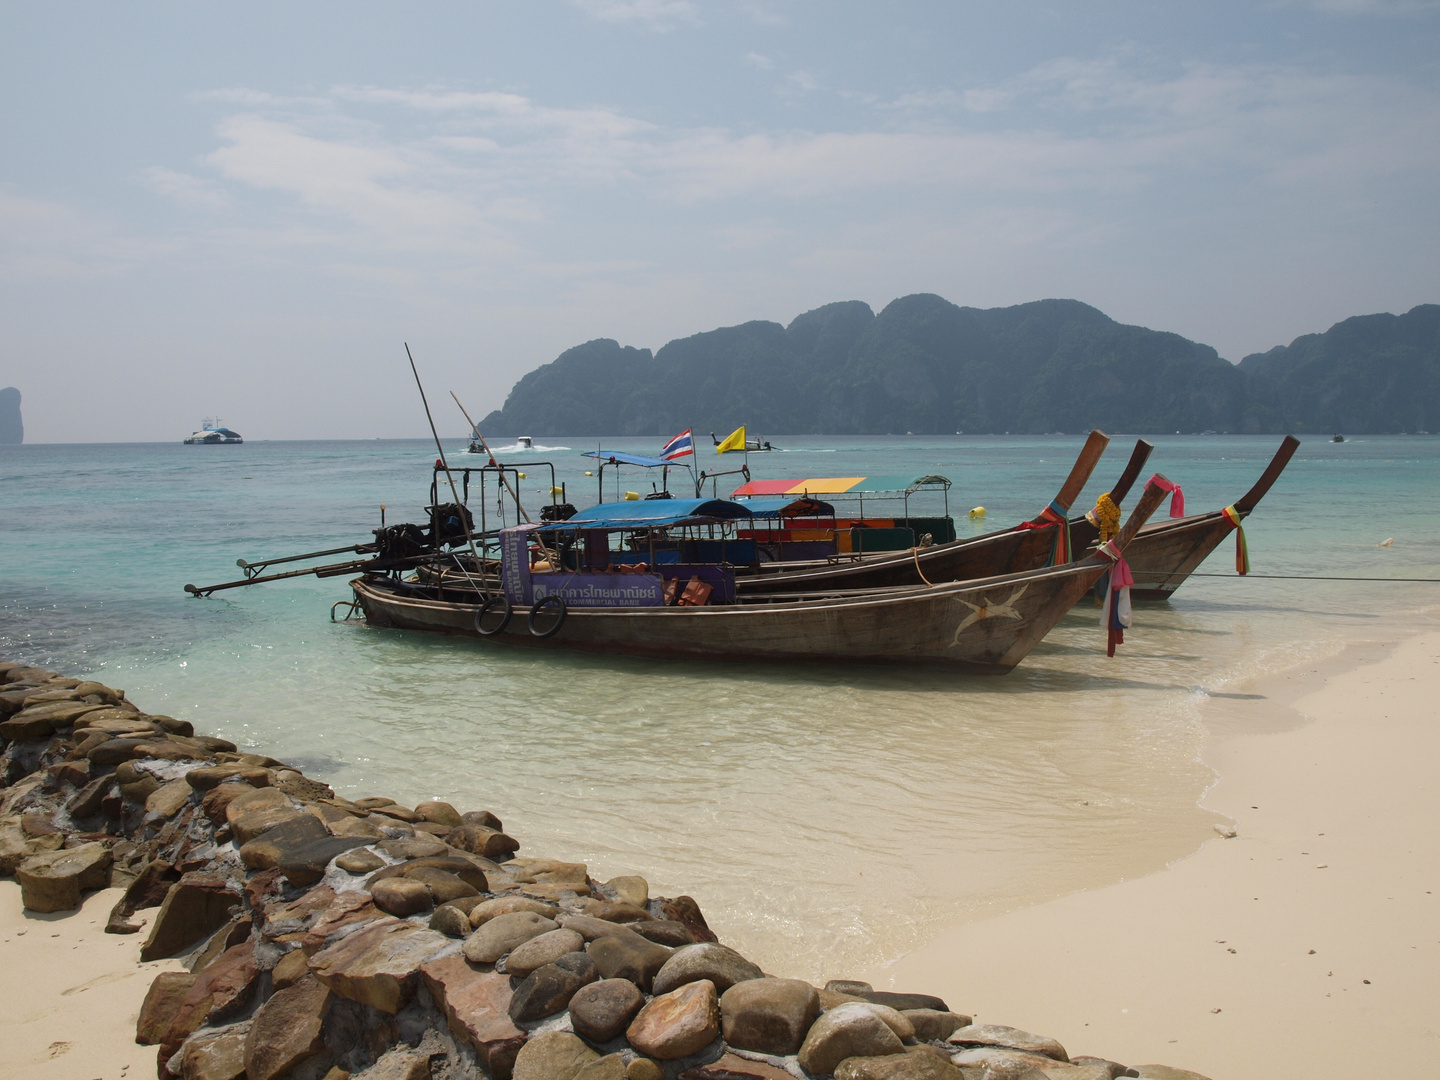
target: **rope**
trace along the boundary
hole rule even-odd
[[[1250,563],[1247,544],[1242,523],[1244,515],[1238,511],[1235,505],[1224,507],[1222,514],[1225,520],[1229,522],[1236,531],[1236,547],[1235,562],[1237,575],[1248,575],[1250,568]]]
[[[934,587],[933,583],[928,580],[921,569],[918,557],[919,547],[912,547],[911,550],[917,572],[921,579],[927,586]]]
[[[1337,581],[1393,582],[1400,583],[1431,583],[1440,584],[1440,578],[1405,578],[1397,577],[1391,578],[1347,576],[1301,575],[1246,574],[1246,579],[1302,580]],[[1215,578],[1238,580],[1240,575],[1216,573],[1190,573],[1187,577]],[[1163,580],[1176,576],[1169,574],[1146,574],[1142,573],[1135,576],[1148,579]]]

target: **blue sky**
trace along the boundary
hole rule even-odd
[[[250,438],[424,435],[401,344],[409,340],[434,398],[453,388],[477,416],[500,404],[515,378],[574,344],[600,336],[654,349],[674,337],[760,317],[782,322],[831,300],[863,299],[875,307],[919,290],[980,307],[1073,296],[1121,320],[1182,333],[1235,360],[1354,315],[1440,301],[1440,5],[1419,0],[1168,3],[709,3],[702,0],[558,0],[534,3],[127,5],[0,3],[0,383],[23,390],[28,441],[173,440],[215,411]]]

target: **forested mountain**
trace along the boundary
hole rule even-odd
[[[933,294],[897,298],[877,315],[863,302],[833,303],[798,316],[788,327],[760,320],[671,341],[655,354],[601,338],[573,348],[517,381],[503,407],[484,418],[481,430],[496,436],[601,434],[663,437],[685,428],[725,433],[744,423],[752,434],[1029,433],[1101,429],[1131,432],[1345,432],[1440,430],[1440,305],[1424,305],[1402,316],[1378,315],[1355,318],[1232,366],[1211,348],[1173,334],[1118,323],[1096,309],[1074,300],[1044,300],[995,310],[959,307]]]

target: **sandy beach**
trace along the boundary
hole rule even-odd
[[[1207,722],[1215,734],[1205,756],[1221,777],[1203,804],[1232,818],[1237,836],[1216,839],[1161,872],[952,929],[870,977],[876,988],[925,988],[978,1018],[1054,1035],[1073,1053],[1102,1055],[1134,1065],[1161,1061],[1225,1080],[1315,1075],[1317,1057],[1339,1041],[1360,1047],[1364,1073],[1399,1078],[1433,1077],[1440,1033],[1434,1006],[1440,998],[1440,787],[1434,775],[1440,740],[1435,704],[1440,691],[1440,633],[1432,629],[1395,644],[1356,645],[1328,665],[1307,665],[1207,702]]]
[[[124,891],[110,888],[90,894],[77,911],[42,914],[23,911],[19,885],[12,879],[0,880],[0,945],[3,949],[3,983],[8,1015],[0,1030],[0,1076],[41,1080],[106,1080],[153,1076],[156,1049],[135,1044],[135,1026],[142,1000],[157,972],[183,969],[176,959],[140,964],[139,953],[146,933],[122,936],[104,934],[108,914]],[[153,912],[139,912],[135,921],[148,921]]]

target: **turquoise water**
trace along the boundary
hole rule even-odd
[[[1215,820],[1195,803],[1214,775],[1196,759],[1204,738],[1199,703],[1248,677],[1323,656],[1435,602],[1440,586],[1193,578],[1170,604],[1142,606],[1119,656],[1108,661],[1093,608],[1077,608],[1016,672],[1000,679],[856,668],[745,666],[509,653],[477,643],[330,622],[331,603],[349,596],[344,579],[304,579],[191,599],[180,588],[238,577],[234,562],[366,541],[385,503],[388,521],[421,520],[435,451],[424,442],[258,443],[231,448],[133,444],[0,447],[0,654],[119,684],[139,703],[297,764],[351,797],[380,793],[411,802],[433,797],[497,812],[530,852],[588,861],[596,877],[641,872],[657,892],[694,894],[722,935],[777,973],[823,978],[873,967],[950,924],[1148,871],[1195,848]],[[1440,437],[1308,440],[1247,525],[1254,573],[1440,577]],[[949,506],[969,531],[964,511],[983,503],[990,528],[1032,516],[1052,498],[1082,440],[1060,437],[771,438],[787,452],[750,457],[756,478],[944,473],[955,482]],[[1254,482],[1279,438],[1159,437],[1150,465],[1182,484],[1192,512],[1229,504]],[[594,501],[580,441],[537,436],[536,442],[575,448],[545,453],[577,506]],[[1133,440],[1117,436],[1079,505],[1088,505],[1121,471]],[[1231,573],[1234,549],[1227,541],[1202,569]],[[527,469],[527,497],[538,503],[549,472]],[[654,444],[620,440],[606,446],[653,454]],[[624,488],[649,490],[640,473],[625,473]]]

